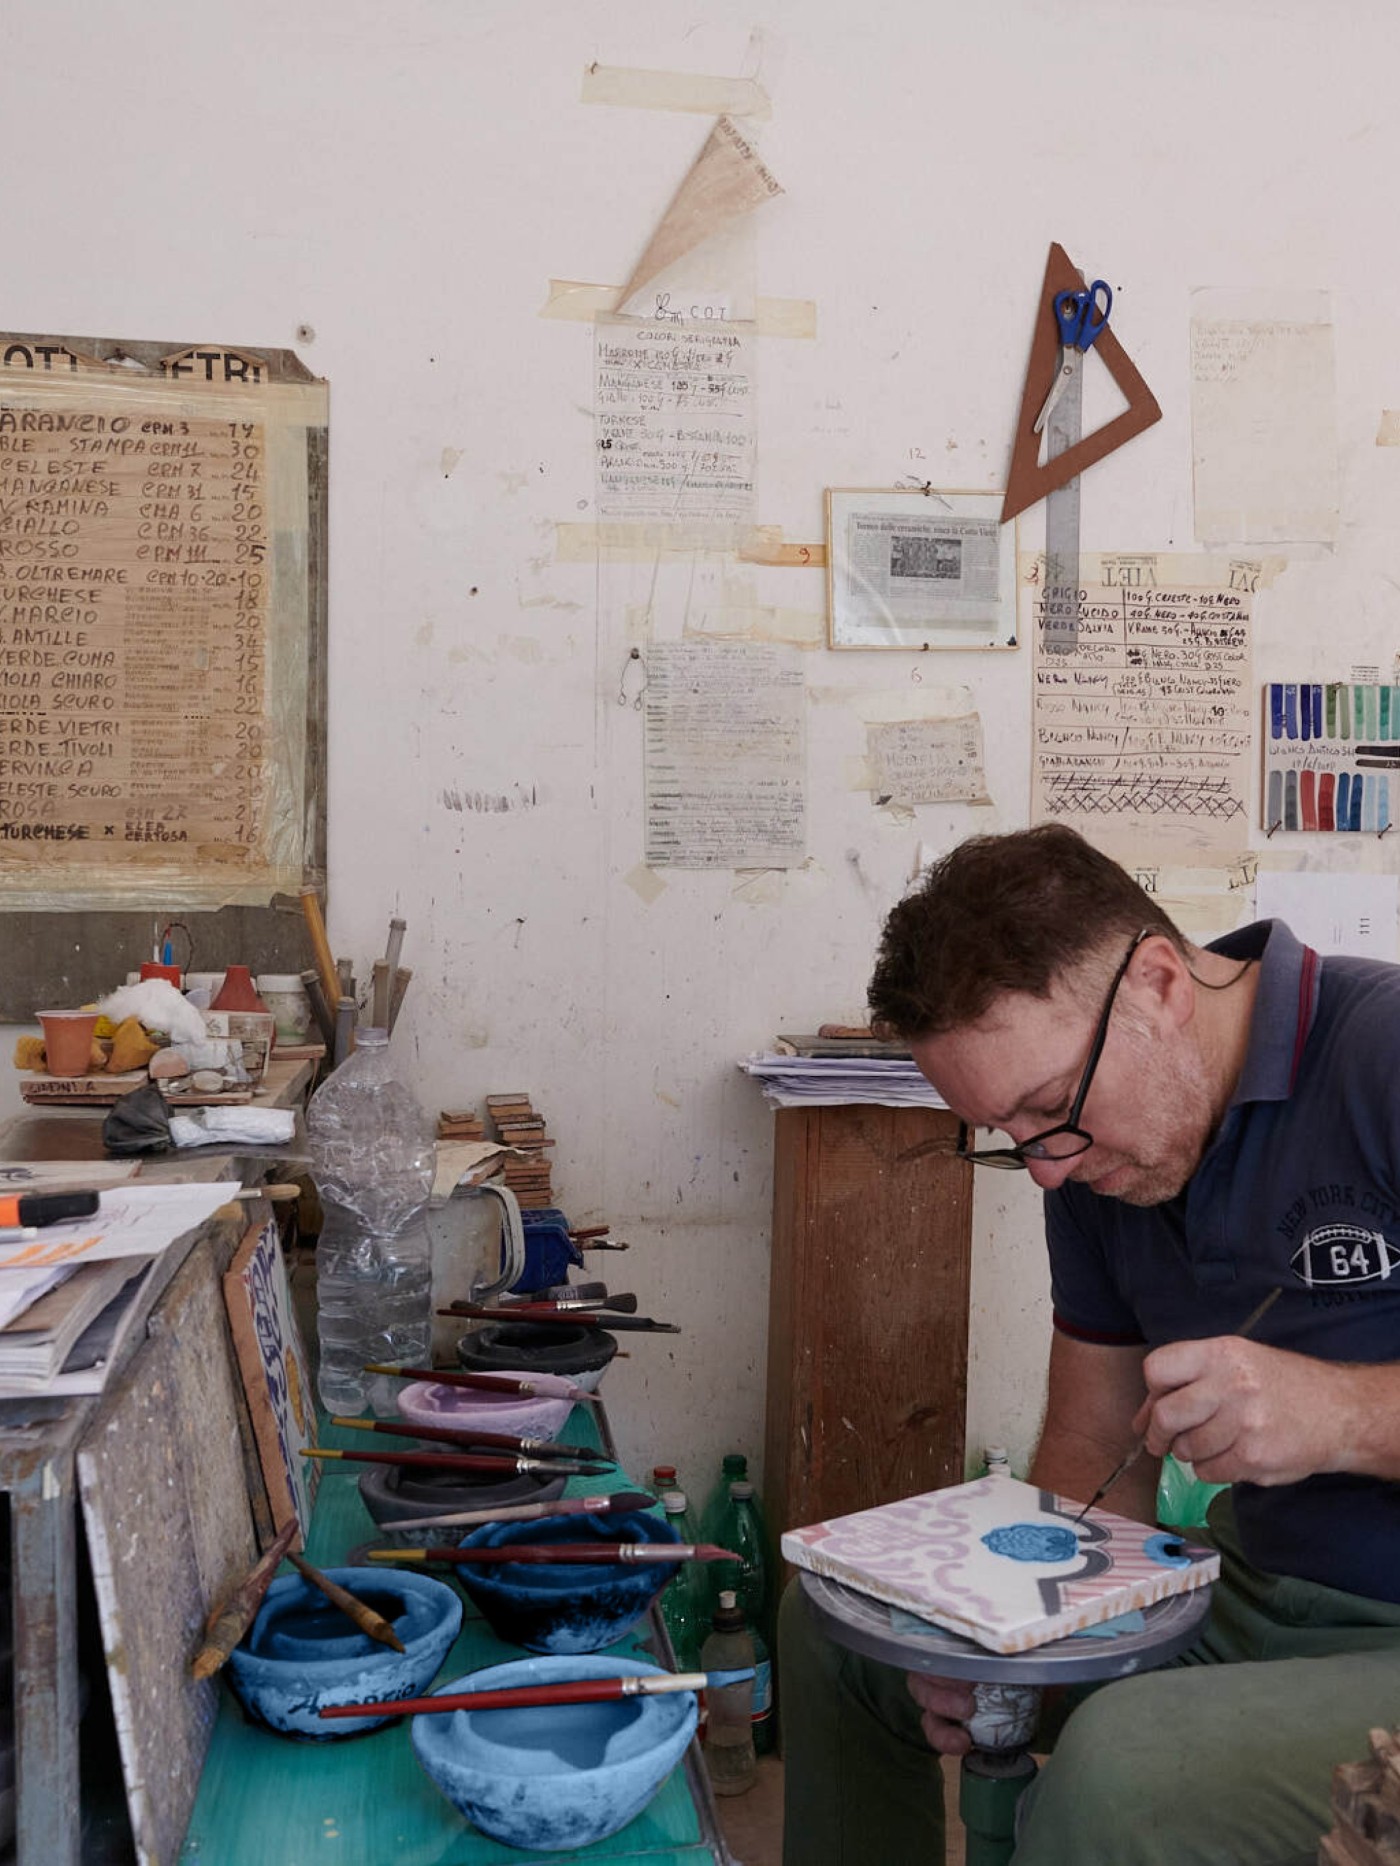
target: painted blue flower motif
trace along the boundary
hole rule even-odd
[[[1045,1564],[1062,1562],[1072,1558],[1079,1552],[1079,1541],[1072,1528],[1056,1525],[1032,1523],[1024,1523],[996,1527],[980,1539],[991,1552],[1019,1561]]]
[[[1165,1533],[1159,1533],[1146,1538],[1142,1551],[1150,1559],[1170,1568],[1183,1568],[1191,1566],[1191,1557],[1179,1536]]]

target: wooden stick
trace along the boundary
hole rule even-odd
[[[371,1022],[373,1026],[387,1030],[389,1026],[389,1014],[391,969],[385,959],[374,960],[372,967],[371,1006]]]
[[[340,982],[322,914],[318,892],[314,887],[302,887],[299,891],[302,908],[323,993],[328,1007],[334,1007],[341,994]]]
[[[294,1517],[284,1528],[241,1584],[212,1610],[206,1622],[204,1643],[192,1662],[191,1671],[196,1681],[210,1678],[222,1667],[253,1621],[278,1566],[298,1533],[298,1523]]]
[[[288,1557],[305,1580],[321,1591],[330,1602],[350,1619],[358,1629],[377,1641],[402,1653],[406,1649],[388,1620],[297,1554],[289,1551]]]
[[[393,972],[388,1005],[388,1030],[392,1033],[400,1012],[413,973],[411,968],[398,967]]]

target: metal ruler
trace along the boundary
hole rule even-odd
[[[1080,480],[1078,476],[1046,495],[1046,570],[1042,646],[1045,653],[1071,653],[1077,648],[1080,610],[1079,566],[1080,544]],[[1084,368],[1082,363],[1071,375],[1046,424],[1047,458],[1051,460],[1079,442],[1082,431],[1082,397]]]

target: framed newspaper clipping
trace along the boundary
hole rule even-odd
[[[1000,523],[1001,493],[938,490],[930,487],[910,490],[829,489],[826,494],[829,638],[832,649],[995,649],[1016,647],[1016,526]]]

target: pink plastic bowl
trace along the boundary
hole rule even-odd
[[[397,1399],[398,1410],[409,1423],[500,1432],[541,1439],[556,1438],[574,1404],[568,1397],[523,1396],[423,1382],[404,1387]],[[570,1384],[557,1376],[522,1374],[516,1377],[525,1378],[555,1394],[565,1390]]]

